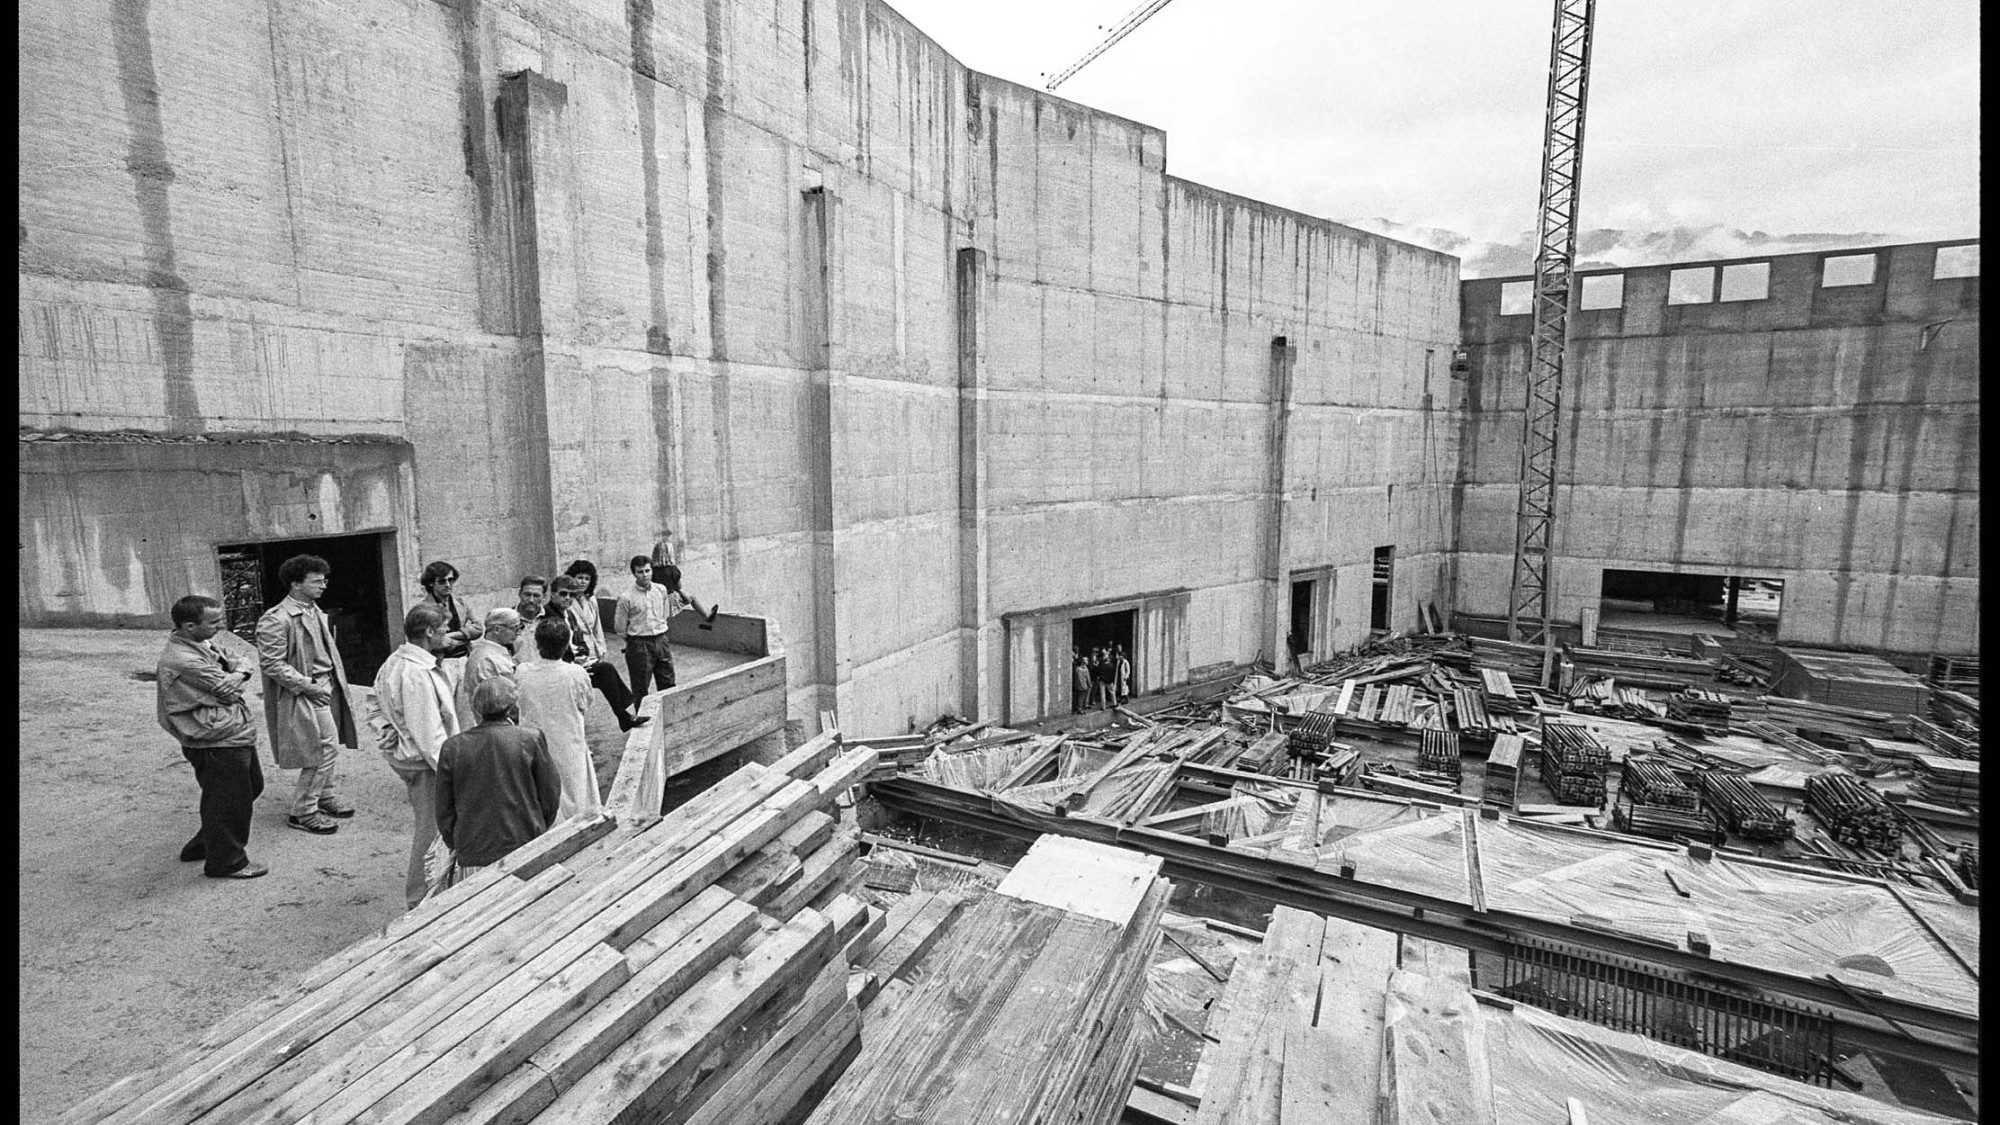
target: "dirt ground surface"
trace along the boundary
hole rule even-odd
[[[342,754],[340,792],[359,808],[332,836],[313,835],[288,828],[284,813],[297,772],[277,769],[260,728],[266,787],[257,802],[248,851],[272,873],[256,880],[207,880],[199,863],[180,863],[176,853],[197,828],[198,788],[178,746],[157,726],[151,676],[166,638],[165,631],[22,629],[20,635],[19,1011],[21,1120],[46,1121],[128,1074],[167,1059],[203,1030],[266,992],[292,985],[311,965],[376,932],[404,910],[402,883],[413,817],[402,784],[361,732],[362,747]],[[607,705],[594,696],[586,729],[602,788],[608,788],[626,741]],[[216,640],[253,658],[249,644],[225,632]]]

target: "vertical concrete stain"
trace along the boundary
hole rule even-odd
[[[645,348],[652,354],[671,354],[665,278],[666,251],[662,214],[658,152],[657,65],[654,42],[655,16],[653,0],[627,0],[626,15],[632,60],[631,73],[632,90],[640,142],[641,177],[643,185],[646,270],[649,298]]]
[[[708,307],[712,359],[725,362],[729,357],[727,325],[726,211],[724,201],[726,109],[721,68],[726,46],[723,34],[724,6],[722,0],[705,0],[705,92],[703,100],[704,166],[707,189],[707,241],[706,272],[708,283]]]
[[[194,380],[193,320],[188,286],[178,273],[170,193],[175,174],[165,141],[158,76],[154,63],[149,0],[114,0],[113,33],[118,77],[129,133],[127,164],[142,225],[147,266],[143,280],[154,298],[153,324],[161,347],[166,432],[191,435],[205,430]]]

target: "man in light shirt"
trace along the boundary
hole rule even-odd
[[[470,642],[463,672],[455,687],[455,703],[461,732],[468,731],[481,722],[472,704],[472,696],[482,682],[497,677],[512,677],[516,669],[513,647],[523,624],[517,610],[507,607],[498,607],[486,612],[482,634]]]
[[[288,588],[288,596],[260,616],[255,632],[262,681],[266,722],[271,735],[274,758],[280,768],[300,770],[286,823],[295,829],[322,835],[337,832],[337,820],[354,816],[355,808],[337,793],[337,760],[341,748],[358,746],[354,719],[348,704],[344,667],[325,615],[317,604],[328,587],[331,566],[319,556],[303,555],[287,558],[278,568],[278,580]]]
[[[634,697],[633,708],[635,712],[648,689],[649,680],[662,691],[676,686],[676,677],[668,642],[669,623],[683,608],[700,607],[679,591],[653,581],[654,564],[647,555],[634,555],[629,564],[635,587],[618,599],[614,613],[614,631],[625,636],[625,656]]]
[[[446,616],[435,604],[422,603],[411,609],[404,620],[405,642],[386,659],[375,680],[375,714],[370,718],[384,759],[405,783],[414,816],[412,844],[406,871],[405,894],[407,907],[414,908],[423,900],[430,884],[425,861],[440,838],[435,817],[435,773],[444,741],[459,731],[451,684],[435,653],[445,642]]]

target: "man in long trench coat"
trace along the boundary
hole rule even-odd
[[[337,761],[340,749],[357,747],[356,728],[347,695],[344,668],[324,613],[316,605],[326,588],[331,566],[319,556],[301,555],[286,559],[277,576],[290,589],[287,597],[260,617],[256,630],[266,718],[277,766],[301,771],[287,817],[289,826],[316,834],[330,834],[339,828],[334,819],[353,816],[355,808],[337,794]]]

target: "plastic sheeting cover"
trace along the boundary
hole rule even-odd
[[[1575,1096],[1584,1107],[1591,1125],[1652,1122],[1667,1125],[1939,1125],[1952,1119],[1886,1104],[1848,1091],[1819,1088],[1634,1034],[1606,1029],[1522,1006],[1505,1013],[1481,1005],[1478,1009],[1486,1044],[1498,1125],[1540,1125],[1567,1120],[1565,1099]]]

